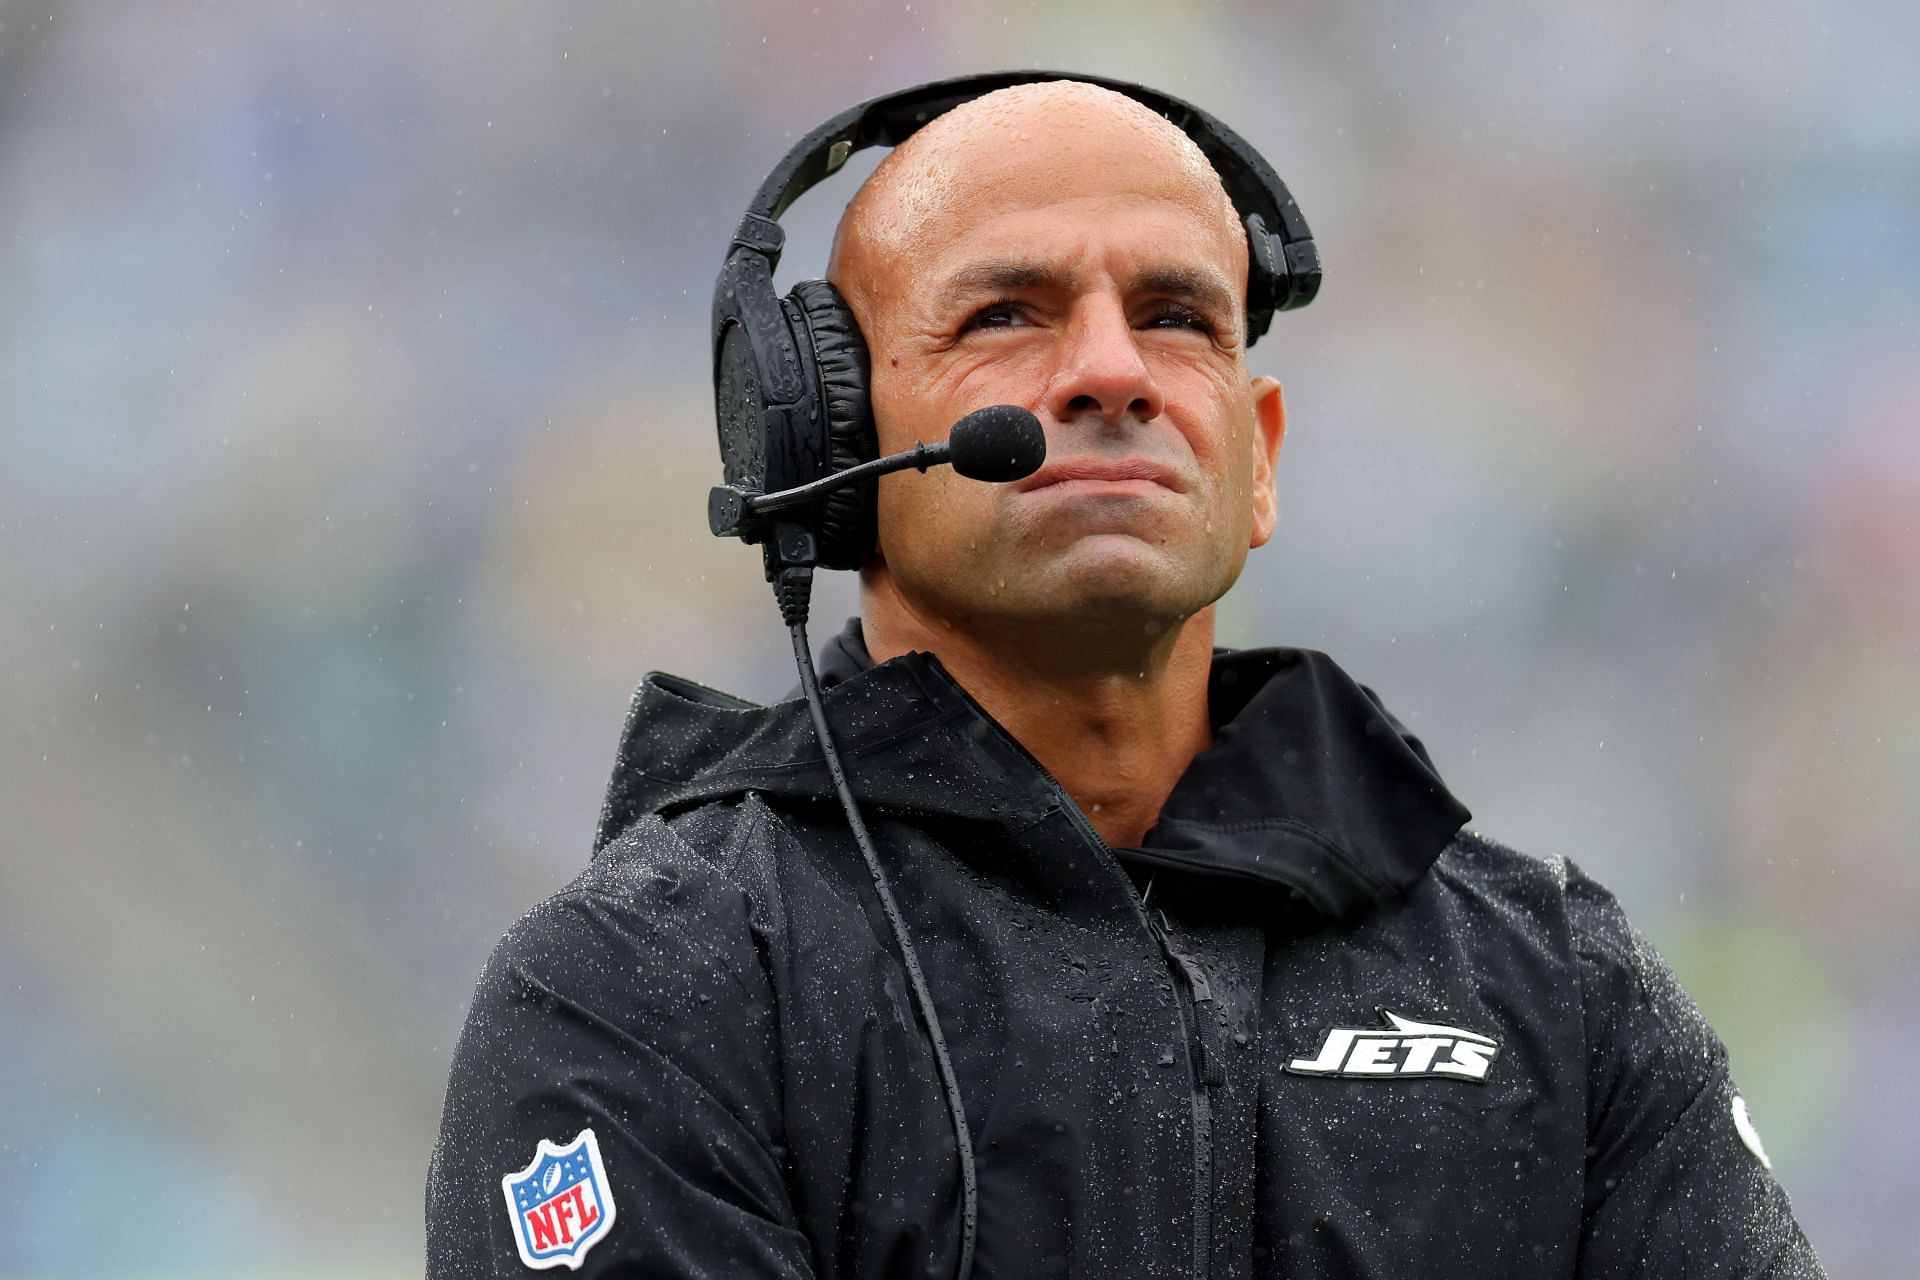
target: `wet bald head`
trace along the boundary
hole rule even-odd
[[[1076,81],[1054,81],[1008,87],[967,102],[932,120],[890,153],[851,199],[837,229],[827,274],[867,323],[908,274],[928,266],[938,247],[951,241],[959,229],[1014,207],[1056,201],[1060,194],[1115,192],[1172,203],[1216,233],[1225,275],[1237,283],[1243,305],[1248,253],[1238,214],[1211,164],[1185,132],[1140,102],[1104,87]]]
[[[1137,651],[1146,638],[1182,635],[1203,669],[1211,650],[1210,607],[1234,582],[1249,550],[1271,536],[1275,513],[1274,462],[1286,422],[1277,382],[1249,376],[1245,362],[1246,236],[1217,173],[1185,133],[1130,97],[1082,82],[1052,82],[1005,88],[939,116],[896,148],[854,197],[841,222],[828,274],[853,310],[870,355],[868,388],[878,451],[884,455],[943,438],[956,420],[987,404],[1029,408],[1046,432],[1048,467],[1019,483],[985,485],[942,468],[894,473],[878,483],[876,551],[862,566],[862,614],[874,652],[940,647],[956,634],[1033,663],[1044,648],[1067,670],[1083,668],[1104,645],[1116,679],[1135,680],[1148,664]]]

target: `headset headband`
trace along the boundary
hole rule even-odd
[[[778,263],[785,237],[776,222],[800,196],[839,169],[853,152],[876,146],[896,146],[934,118],[966,102],[1009,86],[1059,80],[1084,82],[1121,93],[1160,113],[1195,142],[1217,173],[1247,229],[1251,254],[1247,344],[1265,333],[1274,311],[1304,306],[1317,294],[1321,272],[1318,254],[1306,222],[1286,186],[1263,156],[1221,121],[1190,103],[1136,83],[1077,73],[1037,70],[986,73],[938,81],[886,95],[847,109],[805,135],[768,174],[749,205],[732,243],[766,257],[770,269]],[[1265,289],[1255,287],[1264,276],[1273,283]]]

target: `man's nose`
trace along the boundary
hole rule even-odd
[[[1090,414],[1112,423],[1128,417],[1142,422],[1155,419],[1164,409],[1164,398],[1150,369],[1142,357],[1135,334],[1122,307],[1116,300],[1088,299],[1075,309],[1057,350],[1046,397],[1048,414],[1056,421],[1064,422]]]

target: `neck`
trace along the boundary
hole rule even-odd
[[[885,582],[862,581],[862,627],[868,653],[878,663],[911,651],[931,652],[954,678],[1050,772],[1110,846],[1137,846],[1157,820],[1168,796],[1195,756],[1211,743],[1208,692],[1214,629],[1212,606],[1146,636],[1146,625],[1116,628],[1093,637],[1048,623],[973,625],[926,616],[908,606]],[[1141,639],[1121,642],[1114,632],[1130,631]]]

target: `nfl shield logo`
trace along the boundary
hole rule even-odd
[[[615,1207],[594,1132],[588,1127],[563,1147],[542,1138],[534,1158],[524,1169],[501,1178],[521,1260],[530,1268],[581,1267],[588,1249],[608,1234],[615,1217]]]

